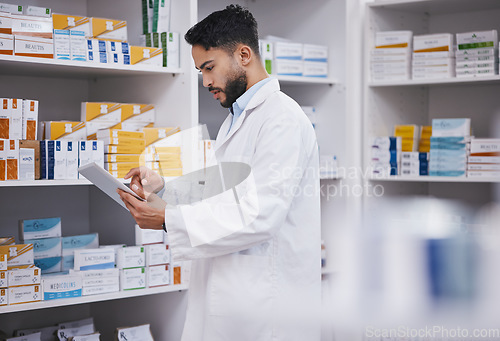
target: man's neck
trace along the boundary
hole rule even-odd
[[[265,70],[266,69],[261,69],[254,73],[253,77],[248,77],[248,72],[247,75],[248,79],[247,86],[246,90],[250,89],[252,86],[261,81],[269,77],[269,76]]]

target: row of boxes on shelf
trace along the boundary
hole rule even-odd
[[[127,21],[98,18],[92,18],[60,14],[51,14],[51,9],[46,9],[47,15],[42,16],[32,15],[20,15],[17,9],[23,6],[16,6],[8,7],[0,5],[0,54],[65,60],[86,61],[96,63],[127,65],[150,65],[159,67],[166,66],[179,68],[179,33],[169,32],[168,42],[164,49],[141,46],[130,46],[127,42]],[[39,13],[34,10],[29,13]],[[39,12],[45,12],[41,8]]]
[[[142,0],[142,14],[143,34],[163,32],[170,30],[171,14],[171,0]]]
[[[15,244],[15,237],[0,238],[0,255],[0,305],[27,303],[36,301],[68,298],[153,287],[163,286],[171,284],[181,284],[181,272],[180,265],[172,265],[167,237],[163,230],[144,230],[136,226],[136,246],[114,245],[99,246],[99,238],[97,233],[85,235],[61,237],[61,218],[50,218],[20,221],[20,234],[23,244]]]
[[[175,32],[162,32],[160,33],[147,33],[141,36],[141,45],[151,48],[160,48],[163,52],[162,59],[163,57],[163,67],[176,68],[180,68],[180,52],[179,54],[180,43],[179,39],[180,39],[179,33]]]
[[[38,328],[21,329],[15,330],[14,334],[12,338],[7,337],[4,341],[59,341],[63,340],[74,341],[100,341],[100,334],[97,330],[94,323],[94,319],[91,317],[84,319],[59,323],[55,325]],[[137,340],[154,341],[151,333],[149,324],[130,327],[122,327],[116,328],[115,334],[118,341]]]
[[[50,140],[37,141],[31,140],[4,140],[0,139],[0,181],[23,180],[54,179],[79,179],[78,167],[88,163],[95,162],[102,167],[104,167],[104,146],[103,141],[82,141],[60,140],[56,141]]]
[[[498,74],[498,37],[496,29],[488,31],[476,31],[456,34],[456,45],[455,41],[455,35],[447,33],[413,36],[413,31],[395,31],[377,32],[375,39],[375,48],[371,50],[371,79],[377,81],[419,79],[428,79],[458,77],[492,76]]]
[[[371,162],[374,176],[386,176],[390,175],[413,176],[421,175],[467,177],[475,178],[482,177],[500,177],[500,139],[484,138],[474,138],[471,134],[471,119],[434,119],[431,126],[425,126],[420,129],[416,125],[400,125],[395,127],[395,137],[377,137],[372,146],[372,155]],[[421,133],[420,142],[416,136],[419,129]],[[417,152],[416,145],[420,146]]]
[[[4,98],[0,98],[0,139],[25,140],[37,140],[37,129],[39,102],[36,100]]]
[[[268,37],[264,40],[259,40],[260,53],[262,61],[269,75],[317,77],[324,78],[328,77],[328,47],[320,45],[304,44],[281,40],[277,40],[273,37]]]

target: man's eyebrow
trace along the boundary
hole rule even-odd
[[[199,68],[195,66],[195,68],[199,70],[203,70],[206,66],[208,64],[212,62],[213,62],[213,60],[209,60],[205,62],[204,62]]]

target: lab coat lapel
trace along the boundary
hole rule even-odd
[[[268,96],[275,92],[280,90],[279,83],[277,79],[272,79],[260,89],[257,92],[252,98],[246,107],[229,132],[230,133],[225,134],[229,128],[232,117],[231,113],[226,119],[222,125],[217,138],[215,148],[215,153],[223,145],[233,136],[235,132],[239,130],[243,123],[247,115],[247,112],[255,108],[266,100]]]

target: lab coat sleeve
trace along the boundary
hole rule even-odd
[[[270,239],[281,228],[290,209],[293,198],[301,191],[300,185],[310,153],[311,146],[304,143],[299,122],[285,113],[269,117],[261,127],[258,136],[255,152],[250,161],[251,175],[246,179],[242,189],[237,186],[234,191],[228,190],[212,200],[205,200],[191,205],[167,206],[165,213],[165,219],[170,242],[172,255],[175,260],[186,260],[219,256],[247,249]],[[230,233],[217,237],[217,231],[224,230],[224,224],[233,229]],[[230,200],[236,193],[242,195],[237,195],[239,211],[236,211]],[[239,219],[244,222],[240,227],[227,223]]]

